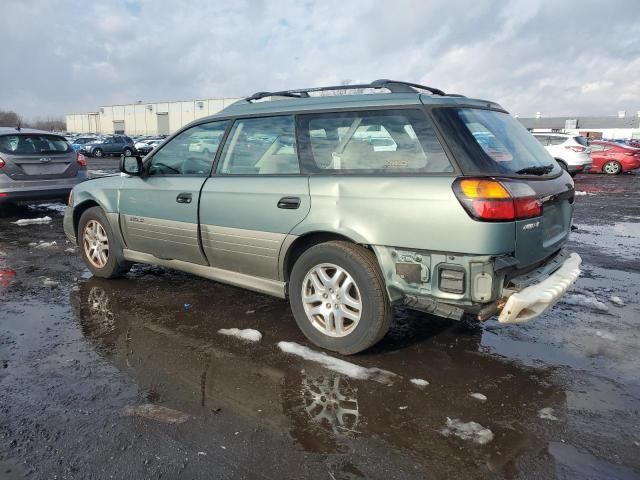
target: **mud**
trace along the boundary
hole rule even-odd
[[[370,479],[528,478],[632,479],[640,477],[640,343],[638,334],[640,269],[640,182],[637,175],[577,177],[577,189],[587,193],[576,198],[576,227],[570,247],[584,257],[585,271],[572,292],[573,299],[533,322],[522,326],[503,326],[492,320],[471,332],[454,323],[407,310],[397,310],[395,322],[387,337],[371,351],[344,359],[364,371],[386,372],[384,378],[341,374],[278,348],[278,342],[294,342],[317,351],[298,331],[286,302],[162,268],[137,265],[125,279],[108,281],[92,278],[80,259],[77,249],[65,240],[59,204],[14,209],[0,213],[0,478],[274,478]],[[258,330],[263,338],[253,343],[217,332],[233,328]],[[12,221],[50,215],[50,223],[19,226]]]

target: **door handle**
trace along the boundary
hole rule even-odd
[[[278,208],[283,209],[298,209],[301,203],[301,199],[298,197],[283,197],[278,201],[277,206]]]
[[[192,202],[192,194],[190,193],[179,193],[176,198],[176,202],[178,203],[189,204]]]

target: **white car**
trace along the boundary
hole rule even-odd
[[[578,173],[587,173],[592,167],[591,149],[586,138],[581,136],[558,133],[534,132],[533,135],[557,161],[563,169],[567,171],[573,176]]]

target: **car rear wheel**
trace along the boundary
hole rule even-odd
[[[608,161],[603,165],[602,170],[605,174],[612,175],[616,175],[620,173],[621,173],[622,169],[621,165],[619,162],[615,161]]]
[[[130,148],[126,148],[123,150],[123,154],[125,157],[130,156],[134,153],[133,152]]]
[[[296,262],[291,273],[289,294],[291,307],[298,326],[309,340],[320,347],[347,355],[357,353],[366,349],[378,342],[388,331],[392,318],[392,310],[387,294],[384,281],[374,254],[361,246],[346,241],[331,241],[314,246],[304,252]]]
[[[83,258],[87,266],[95,277],[112,278],[124,275],[132,265],[124,259],[121,246],[114,234],[104,213],[100,207],[93,207],[86,210],[81,216],[78,227],[79,237],[79,243]]]
[[[93,156],[98,157],[98,158],[103,157],[104,153],[102,149],[98,148],[93,150]]]

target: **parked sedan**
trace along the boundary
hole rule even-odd
[[[134,142],[130,137],[123,135],[109,135],[88,143],[84,144],[81,148],[82,153],[86,155],[99,158],[108,155],[118,155],[131,156],[135,151]]]
[[[599,141],[592,141],[590,145],[592,149],[592,168],[591,172],[598,173],[603,173],[613,175],[623,173],[640,168],[640,149],[624,145],[618,143]]]
[[[86,161],[83,155],[75,152],[69,143],[62,136],[38,130],[0,127],[0,205],[15,202],[35,200],[58,200],[66,198],[73,186],[87,179]]]

